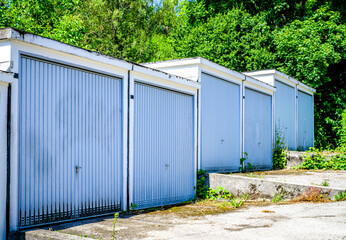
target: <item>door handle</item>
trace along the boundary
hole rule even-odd
[[[79,171],[82,167],[80,166],[77,166],[75,167],[76,173],[77,175]]]

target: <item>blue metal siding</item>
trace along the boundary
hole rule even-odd
[[[194,120],[193,97],[188,95],[175,92],[139,83],[135,83],[134,126],[134,145],[133,176],[133,202],[140,208],[151,207],[182,202],[193,198],[194,194],[195,178],[196,178],[194,158]]]
[[[239,160],[241,156],[240,144],[241,142],[241,125],[240,118],[241,114],[240,107],[240,86],[212,76],[207,74],[202,74],[201,111],[201,169],[212,171],[234,171],[239,169]]]
[[[285,147],[288,147],[291,151],[296,149],[295,143],[296,139],[295,116],[295,88],[282,83],[276,80],[275,87],[276,85],[275,100],[275,130],[280,133],[280,137],[284,139]]]
[[[272,97],[268,95],[246,88],[245,87],[244,120],[244,151],[248,153],[248,160],[247,162],[251,163],[255,170],[258,169],[270,169],[272,166]]]
[[[34,59],[22,57],[21,62],[19,98],[20,96],[20,124],[19,147],[20,177],[20,226],[25,226],[70,219],[116,211],[120,208],[122,190],[122,84],[120,79]]]
[[[314,115],[313,110],[313,96],[312,96],[308,94],[298,91],[298,148],[301,150],[307,150],[311,147],[313,147],[314,132],[313,119]]]

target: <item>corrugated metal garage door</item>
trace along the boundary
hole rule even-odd
[[[248,153],[248,162],[251,163],[254,169],[268,169],[272,167],[272,97],[268,95],[246,88],[245,87],[244,124],[244,151]]]
[[[206,74],[202,74],[202,87],[201,100],[202,104],[201,109],[201,169],[216,171],[231,171],[238,170],[239,166],[239,160],[241,156],[240,143],[241,143],[240,104],[240,86],[213,76]]]
[[[307,150],[311,147],[313,147],[314,132],[313,109],[313,98],[311,95],[298,91],[298,148],[301,150]]]
[[[188,200],[194,197],[195,176],[194,149],[194,122],[193,97],[188,95],[139,83],[135,83],[134,126],[134,145],[133,180],[133,202],[140,208],[144,208],[176,203]]]
[[[276,81],[275,104],[275,130],[281,133],[281,138],[284,137],[285,147],[288,147],[291,151],[296,149],[295,143],[296,139],[295,116],[295,88],[292,87],[278,81]]]
[[[120,208],[122,189],[122,84],[120,79],[27,57],[21,57],[20,84],[20,134],[19,138],[20,164],[20,227],[83,217],[93,215],[114,212]]]

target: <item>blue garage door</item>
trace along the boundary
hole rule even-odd
[[[122,195],[122,109],[122,80],[113,77],[27,57],[21,57],[20,85],[19,89],[20,103],[20,132],[19,139],[20,181],[20,227],[27,226],[113,212],[119,209]]]
[[[313,147],[314,132],[313,109],[313,96],[300,91],[298,91],[298,149],[303,150],[307,150],[311,147]]]
[[[295,93],[295,88],[292,87],[278,81],[276,81],[275,104],[275,126],[276,136],[278,133],[280,137],[283,138],[286,147],[291,150],[295,150],[296,148],[295,144],[296,140],[296,129],[295,124],[296,110],[295,112],[296,107],[295,98],[296,100]]]
[[[268,95],[246,88],[245,87],[244,116],[244,151],[248,153],[248,162],[251,163],[255,170],[262,169],[270,169],[272,166],[272,97]]]
[[[194,153],[194,119],[193,96],[139,83],[135,83],[134,126],[134,157],[132,178],[133,180],[133,202],[140,208],[144,208],[177,203],[185,201],[193,198],[196,174],[195,170]]]
[[[201,164],[200,168],[209,171],[234,171],[239,169],[239,161],[241,154],[240,145],[241,141],[240,106],[240,86],[213,76],[206,74],[202,74],[201,107]]]

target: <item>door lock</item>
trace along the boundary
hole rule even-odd
[[[77,166],[75,167],[76,171],[76,174],[78,174],[79,170],[83,167],[79,166]]]

